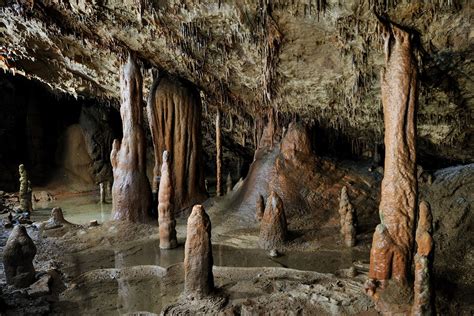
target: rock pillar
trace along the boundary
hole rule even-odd
[[[351,247],[355,246],[356,242],[356,227],[354,215],[354,209],[352,205],[349,200],[347,192],[347,187],[343,186],[341,190],[341,194],[339,207],[340,221],[341,228],[340,229],[342,235],[346,246]]]
[[[123,134],[122,140],[114,140],[111,153],[111,159],[114,181],[112,189],[112,219],[117,220],[126,220],[134,222],[145,222],[147,219],[147,214],[151,207],[151,194],[149,182],[146,173],[146,144],[144,131],[142,125],[143,121],[142,102],[142,78],[141,73],[133,57],[129,55],[127,63],[123,67],[120,77],[121,93],[121,103],[120,112],[122,120]]]
[[[32,207],[32,193],[31,184],[29,180],[27,171],[23,164],[21,164],[20,166],[19,164],[20,186],[19,193],[20,205],[21,211],[30,212],[33,210]]]
[[[174,210],[173,201],[174,195],[170,164],[169,163],[169,156],[167,151],[163,151],[162,159],[161,178],[159,186],[158,199],[158,216],[159,226],[160,248],[163,249],[168,249],[175,248],[177,245],[176,229],[175,231],[176,222],[174,216]]]
[[[277,194],[276,192],[272,191],[268,199],[261,223],[259,240],[259,244],[263,249],[270,250],[277,248],[285,242],[287,237],[287,223],[282,200]]]

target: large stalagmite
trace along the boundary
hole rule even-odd
[[[371,283],[377,287],[377,283],[393,279],[405,285],[412,256],[412,251],[414,240],[414,224],[417,193],[416,164],[415,137],[415,115],[417,100],[417,69],[412,50],[411,34],[390,23],[384,31],[386,65],[381,77],[382,98],[385,129],[385,157],[384,176],[381,188],[381,200],[379,209],[381,224],[374,235],[371,254],[369,277]]]
[[[185,246],[185,257],[184,261],[185,279],[185,293],[187,297],[196,298],[200,299],[210,294],[214,287],[214,279],[212,270],[213,264],[211,237],[211,223],[209,217],[201,205],[194,205],[192,212],[188,219],[187,226],[187,236]]]
[[[164,75],[156,78],[151,89],[147,107],[148,119],[154,145],[155,160],[153,190],[157,190],[157,178],[159,174],[161,163],[161,153],[165,150],[169,151],[173,166],[172,179],[175,191],[175,211],[181,210],[205,199],[206,195],[203,170],[201,128],[201,105],[200,96],[190,84]]]
[[[259,240],[259,244],[263,249],[270,250],[280,247],[286,241],[287,235],[287,225],[285,213],[282,200],[281,199],[276,192],[272,191],[268,198],[265,210],[261,222]]]
[[[112,191],[112,218],[115,220],[127,220],[135,222],[145,222],[147,218],[147,214],[151,207],[151,194],[149,182],[146,173],[146,147],[145,136],[142,124],[143,123],[142,98],[142,77],[139,69],[133,57],[129,55],[127,63],[123,67],[120,78],[121,90],[121,103],[120,112],[122,120],[123,134],[122,140],[114,140],[111,155],[111,160],[113,171],[114,181]]]
[[[175,231],[176,222],[174,216],[174,204],[173,206],[174,194],[171,173],[171,169],[169,163],[169,155],[167,151],[164,151],[162,158],[161,178],[159,186],[158,199],[158,214],[159,226],[160,244],[160,248],[167,249],[175,248],[177,245],[176,229]]]

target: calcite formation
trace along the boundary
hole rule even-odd
[[[151,207],[151,194],[149,182],[146,173],[146,145],[145,136],[143,128],[142,93],[142,79],[140,70],[137,65],[133,56],[129,54],[128,60],[122,69],[120,78],[121,84],[121,93],[122,97],[120,111],[122,120],[123,136],[122,140],[114,140],[111,153],[111,161],[113,169],[114,181],[112,191],[112,219],[117,220],[126,220],[134,222],[145,222],[147,219],[147,214]]]
[[[264,198],[260,193],[256,201],[256,219],[259,221],[261,221],[263,217],[265,209],[265,203]]]
[[[188,219],[187,226],[187,236],[185,246],[185,257],[184,261],[185,279],[185,295],[189,298],[195,298],[200,299],[209,295],[214,290],[214,279],[212,270],[213,264],[211,237],[211,223],[209,217],[201,205],[194,205],[192,212]]]
[[[228,173],[226,180],[226,194],[228,194],[232,192],[232,178],[230,173]]]
[[[306,157],[311,154],[312,151],[311,142],[307,128],[301,123],[295,122],[291,122],[288,126],[288,128],[282,140],[281,145],[281,152],[283,156],[286,160],[295,162],[302,157]]]
[[[175,192],[175,205],[176,211],[181,210],[205,199],[206,195],[204,180],[202,153],[201,118],[201,103],[199,94],[190,83],[164,75],[156,78],[151,88],[147,106],[148,119],[152,136],[155,156],[154,181],[153,188],[157,188],[156,180],[159,174],[159,169],[161,165],[161,153],[165,150],[169,151],[173,166],[172,179]]]
[[[414,239],[414,225],[417,191],[415,139],[416,135],[415,124],[415,119],[417,99],[417,69],[414,57],[410,34],[397,26],[389,23],[384,25],[385,68],[382,72],[381,79],[382,100],[384,116],[385,132],[384,140],[385,146],[385,158],[384,175],[381,187],[381,199],[379,210],[382,225],[376,230],[372,247],[369,277],[372,281],[384,281],[392,278],[402,284],[406,284],[407,277],[412,256],[412,251]]]
[[[161,180],[160,178],[158,197],[158,217],[159,225],[160,247],[162,249],[169,249],[177,247],[177,239],[175,227],[176,223],[174,216],[174,207],[173,203],[174,197],[174,193],[171,172],[169,155],[167,151],[164,151],[162,157]]]
[[[218,109],[216,115],[216,141],[215,139],[216,145],[216,195],[221,197],[222,193],[222,151],[221,128],[221,113],[220,109]]]
[[[276,192],[272,191],[268,199],[262,219],[260,227],[259,244],[263,249],[269,250],[277,248],[283,245],[287,238],[287,225],[283,202]]]
[[[60,207],[56,207],[52,209],[50,218],[45,224],[44,228],[47,229],[52,229],[61,227],[65,225],[72,225],[71,223],[66,220],[65,220],[62,209]]]
[[[32,193],[31,184],[29,180],[28,174],[24,165],[22,164],[20,165],[19,166],[20,184],[19,195],[20,203],[20,207],[21,211],[31,212],[33,210],[32,205]]]
[[[354,209],[352,205],[349,200],[347,192],[347,187],[343,186],[341,190],[341,194],[339,206],[339,210],[338,211],[340,215],[340,226],[341,224],[340,230],[345,242],[346,246],[351,247],[355,246],[356,240],[356,227],[354,217]]]
[[[7,284],[10,284],[18,288],[22,288],[27,287],[35,281],[35,270],[33,264],[33,260],[37,251],[35,244],[29,236],[24,226],[20,225],[14,227],[14,228],[8,239],[3,252],[3,261]]]
[[[431,282],[432,252],[434,245],[433,246],[432,229],[432,217],[429,204],[423,200],[419,206],[419,214],[418,223],[416,231],[416,236],[417,252],[414,259],[415,263],[414,299],[412,309],[412,315],[420,316],[429,315],[433,315]]]

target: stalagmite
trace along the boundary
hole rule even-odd
[[[159,225],[160,247],[162,249],[168,249],[175,248],[177,245],[176,229],[175,231],[176,222],[174,216],[174,209],[173,202],[174,196],[171,169],[169,163],[169,155],[167,151],[164,151],[162,158],[161,178],[160,180],[158,198],[158,217]]]
[[[185,245],[185,257],[184,261],[185,279],[185,295],[190,298],[195,298],[200,299],[210,294],[214,288],[214,279],[212,269],[213,265],[213,261],[211,239],[211,223],[209,217],[201,205],[195,205],[188,219],[187,226],[187,237]]]
[[[412,310],[412,315],[420,316],[429,315],[433,315],[432,302],[432,295],[430,275],[431,275],[433,240],[432,235],[432,217],[429,204],[423,200],[419,207],[419,217],[416,232],[416,236],[417,252],[414,259],[415,263],[414,299]]]
[[[277,194],[276,192],[272,191],[268,199],[264,213],[261,221],[259,241],[259,245],[264,249],[269,250],[280,247],[286,240],[287,234],[287,223],[282,200]]]
[[[112,219],[117,220],[126,220],[134,222],[145,222],[147,218],[147,214],[151,207],[151,194],[149,182],[146,173],[146,144],[144,131],[142,125],[143,121],[142,108],[142,79],[140,71],[133,57],[129,55],[127,63],[123,67],[120,78],[121,90],[121,103],[120,112],[122,120],[123,134],[122,140],[114,140],[111,153],[111,161],[113,169],[114,181],[112,189]]]
[[[381,199],[379,211],[383,229],[377,229],[372,246],[370,264],[369,281],[376,286],[378,282],[394,279],[405,286],[412,256],[415,210],[417,194],[415,136],[415,109],[417,101],[417,70],[411,46],[410,34],[390,23],[384,31],[386,65],[381,77],[382,99],[384,113],[385,135],[385,157],[384,176],[381,188]]]
[[[147,106],[148,119],[154,147],[155,160],[153,190],[157,190],[158,185],[157,180],[160,171],[161,161],[161,155],[164,150],[169,150],[172,166],[172,180],[175,196],[174,206],[177,211],[202,201],[207,197],[204,181],[202,154],[201,123],[201,106],[200,95],[189,83],[163,75],[155,79],[151,88]]]
[[[345,242],[346,246],[351,247],[355,246],[356,240],[356,231],[354,215],[354,209],[352,205],[349,200],[347,192],[347,187],[343,186],[341,190],[341,194],[339,207],[340,221],[340,226],[341,224],[340,230]]]
[[[228,173],[226,181],[226,194],[228,194],[232,192],[232,178],[230,173]]]
[[[14,227],[6,243],[3,253],[3,261],[7,283],[18,288],[22,288],[27,287],[35,281],[35,270],[33,264],[33,260],[36,254],[37,249],[31,238],[29,236],[24,226],[20,225]]]
[[[222,193],[222,153],[221,132],[221,113],[220,109],[217,110],[216,119],[216,195],[221,197]]]
[[[101,203],[103,204],[106,203],[106,198],[104,184],[102,181],[101,183],[99,183],[100,202]]]
[[[265,204],[263,196],[259,194],[259,195],[256,202],[256,219],[259,221],[261,221],[263,217],[265,208]]]
[[[58,207],[56,207],[52,209],[50,218],[45,224],[44,229],[52,229],[64,226],[65,225],[72,225],[71,223],[66,220],[65,220],[62,209]]]
[[[21,164],[20,166],[19,164],[20,184],[19,195],[20,203],[20,207],[21,211],[31,212],[33,210],[32,207],[32,193],[31,184],[28,177],[28,174],[23,164]]]

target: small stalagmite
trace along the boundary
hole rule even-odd
[[[379,210],[384,235],[380,235],[380,229],[375,232],[371,253],[369,278],[371,283],[376,285],[392,278],[402,287],[406,287],[409,268],[412,257],[412,251],[414,243],[414,224],[417,193],[416,164],[416,152],[415,145],[416,133],[415,126],[417,95],[417,69],[414,57],[410,34],[392,23],[384,24],[383,36],[385,43],[385,68],[382,72],[381,79],[381,86],[385,133],[384,138],[385,150],[384,175],[381,187],[381,199]],[[378,244],[382,241],[392,241],[386,248]]]
[[[122,120],[123,134],[122,140],[114,140],[111,153],[111,161],[113,169],[114,180],[112,190],[112,219],[117,220],[126,220],[134,222],[146,222],[147,218],[147,214],[151,207],[151,194],[149,182],[146,173],[146,144],[144,131],[142,125],[143,121],[142,102],[142,78],[141,73],[133,57],[129,55],[127,63],[123,67],[120,78],[121,92],[121,103],[120,112]]]
[[[169,156],[168,152],[165,150],[162,157],[161,180],[160,180],[158,196],[158,216],[159,226],[160,248],[163,249],[171,249],[177,247],[177,240],[175,227],[176,223],[174,216],[174,207],[173,203],[174,195]]]
[[[416,316],[433,315],[432,300],[432,293],[430,276],[431,272],[432,260],[433,238],[432,237],[432,217],[429,204],[423,200],[419,207],[419,216],[416,235],[417,252],[415,256],[415,270],[414,293],[414,300],[412,308],[412,315]]]
[[[61,227],[65,225],[72,225],[71,223],[66,220],[65,220],[62,209],[60,207],[56,207],[52,209],[50,219],[46,222],[44,227],[47,231],[47,229],[52,229]]]
[[[28,174],[24,165],[22,164],[20,165],[19,166],[20,184],[19,195],[20,203],[20,207],[21,211],[31,212],[33,210],[32,205],[32,193],[31,184],[29,180]]]
[[[187,226],[187,237],[185,245],[185,257],[184,261],[185,279],[185,295],[189,298],[195,298],[200,299],[210,294],[214,288],[214,279],[212,269],[213,265],[213,261],[211,239],[211,223],[209,217],[201,205],[194,205],[192,212],[188,219]]]
[[[3,262],[5,270],[7,284],[13,285],[17,288],[22,288],[27,287],[35,281],[35,270],[33,265],[33,261],[37,250],[35,244],[29,236],[24,226],[20,225],[14,227],[6,243],[3,254]]]
[[[233,185],[232,180],[231,175],[232,174],[228,173],[226,181],[226,194],[228,194],[232,192],[232,183]]]
[[[352,205],[349,200],[349,197],[347,191],[347,187],[343,186],[341,190],[340,204],[339,205],[340,223],[341,227],[340,230],[345,242],[346,246],[351,247],[355,246],[356,242],[356,231],[354,213],[354,209]]]
[[[287,236],[287,223],[282,200],[281,199],[276,192],[272,191],[268,199],[262,219],[260,229],[259,244],[263,249],[270,250],[280,247],[286,240]]]
[[[256,202],[256,219],[259,221],[261,221],[263,217],[265,209],[265,203],[264,198],[260,193],[259,195]]]

